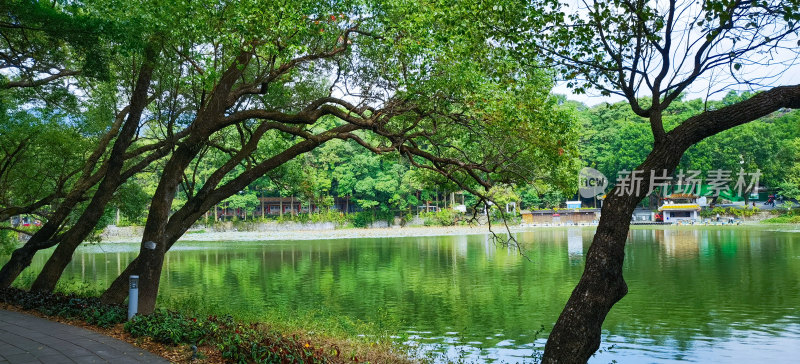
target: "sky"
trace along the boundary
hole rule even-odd
[[[771,49],[762,46],[745,54],[736,61],[741,67],[735,70],[730,66],[729,61],[702,74],[684,93],[686,99],[699,99],[720,100],[731,90],[744,91],[765,90],[775,86],[800,84],[800,36],[795,32],[778,44],[770,43],[777,46]],[[675,3],[677,11],[674,29],[672,33],[671,60],[667,80],[675,74],[679,81],[694,68],[692,60],[705,39],[706,33],[698,23],[703,17],[705,13],[695,0],[679,0]],[[776,35],[786,30],[786,23],[775,22],[773,17],[760,18],[758,27],[741,30],[737,27],[713,46],[707,49],[705,54],[720,55],[726,58],[731,50],[740,49],[764,39],[775,39]],[[568,99],[581,102],[589,106],[607,102],[612,103],[624,100],[621,96],[601,96],[597,91],[584,95],[574,95],[564,82],[559,82],[553,90],[554,93],[566,95]],[[564,0],[566,14],[574,13],[587,21],[588,7],[592,7],[592,0]],[[653,57],[650,62],[646,72],[652,77],[661,69],[660,57]],[[648,4],[660,14],[668,14],[667,2],[652,1]],[[744,85],[741,80],[757,83],[757,85]],[[771,5],[779,4],[780,1],[770,0]],[[651,96],[646,94],[638,94],[639,97]],[[642,69],[641,62],[637,69]],[[735,24],[743,24],[741,20]],[[752,14],[748,11],[742,14]]]
[[[558,94],[566,95],[567,99],[580,102],[590,107],[605,103],[614,103],[625,100],[620,96],[615,95],[607,96],[602,96],[596,91],[585,94],[574,94],[570,88],[566,87],[566,82],[558,82],[551,92]],[[771,87],[789,85],[796,85],[800,84],[800,65],[795,65],[786,71],[781,78],[772,84]],[[690,88],[686,95],[686,99],[706,99],[707,83],[700,83]],[[770,87],[751,88],[745,85],[730,85],[726,90],[749,91],[768,90]],[[710,100],[720,100],[725,96],[726,92],[718,92],[707,98]]]

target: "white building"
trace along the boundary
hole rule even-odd
[[[699,216],[700,206],[697,202],[698,196],[691,194],[672,194],[666,197],[665,202],[658,210],[663,216],[663,221],[666,222],[691,221],[699,221]]]

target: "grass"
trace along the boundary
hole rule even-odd
[[[357,320],[322,307],[314,309],[294,310],[277,307],[260,311],[256,313],[251,310],[241,311],[206,302],[201,297],[193,295],[179,298],[173,297],[159,297],[158,306],[164,308],[198,316],[219,315],[226,315],[243,322],[269,322],[270,326],[282,331],[294,333],[303,332],[343,338],[371,338],[370,341],[377,342],[391,341],[391,335],[400,328],[400,321],[390,318],[387,312],[381,310],[375,316],[374,322],[368,322]]]
[[[407,337],[397,336],[401,322],[383,310],[379,310],[370,322],[355,319],[324,308],[301,310],[293,310],[277,307],[255,313],[251,311],[239,311],[216,304],[210,304],[204,301],[198,295],[178,298],[172,297],[159,298],[158,305],[159,307],[195,317],[223,316],[232,318],[235,322],[258,323],[259,327],[285,335],[301,337],[328,347],[337,347],[345,356],[357,358],[371,362],[388,363],[400,363],[411,362],[407,355],[409,348],[399,343],[407,341]]]
[[[794,215],[796,216],[788,215],[779,216],[767,219],[761,221],[761,223],[774,224],[800,224],[800,215]]]

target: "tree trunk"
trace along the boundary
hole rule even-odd
[[[31,264],[33,256],[40,250],[53,246],[46,243],[53,237],[58,227],[66,216],[61,218],[49,220],[21,247],[17,249],[13,252],[9,261],[0,270],[0,288],[7,288],[14,282],[21,272]]]
[[[750,193],[752,192],[753,188],[748,188],[750,189],[745,188],[743,192],[743,196],[745,207],[745,208],[749,207],[750,197]]]
[[[56,244],[57,238],[54,237],[61,225],[80,201],[85,192],[100,180],[95,178],[102,172],[99,171],[91,175],[87,175],[92,171],[85,171],[81,181],[73,188],[41,228],[34,233],[24,245],[16,250],[22,250],[18,253],[14,252],[10,260],[0,270],[0,288],[7,288],[30,263],[33,256],[39,250],[49,248]],[[89,162],[99,160],[102,152],[105,151],[105,145],[101,145],[95,150],[95,154],[90,158]],[[115,133],[119,130],[115,128],[108,134]]]
[[[125,111],[123,110],[116,118],[110,129],[98,142],[92,154],[88,157],[80,171],[79,179],[41,228],[34,233],[23,246],[13,253],[11,258],[0,270],[0,288],[9,287],[22,271],[29,265],[33,257],[38,250],[49,248],[56,244],[58,239],[54,237],[59,228],[86,192],[92,187],[99,182],[102,177],[105,167],[101,166],[98,170],[97,165],[111,140],[115,137],[121,126]],[[4,209],[0,216],[3,218],[35,210],[52,202],[56,197],[56,192],[28,206],[21,208]]]
[[[243,51],[222,75],[211,96],[193,122],[192,131],[174,152],[164,167],[157,187],[152,199],[143,235],[139,254],[134,264],[128,266],[134,268],[128,272],[139,275],[139,313],[148,314],[154,312],[164,256],[169,247],[185,232],[186,226],[177,236],[168,234],[168,227],[171,220],[170,213],[172,203],[175,197],[184,171],[198,153],[214,131],[215,123],[224,113],[227,108],[227,101],[230,91],[241,75],[242,70],[252,57],[251,53]],[[119,281],[128,279],[121,275],[101,297],[104,302],[110,302],[119,297]],[[196,210],[192,223],[202,214],[203,209],[207,209],[223,199],[219,199],[197,207],[202,209]]]
[[[156,249],[150,249],[144,245],[140,248],[139,261],[138,267],[135,271],[139,276],[139,300],[138,302],[139,312],[143,314],[149,314],[153,312],[155,308],[161,273],[165,254],[167,249],[164,241],[156,242]]]
[[[648,196],[648,208],[652,210],[653,209],[657,209],[659,204],[659,195],[658,193],[654,193]]]
[[[0,287],[5,288],[9,287],[24,269],[30,265],[35,254],[40,250],[45,248],[45,247],[32,244],[26,244],[21,247],[13,251],[13,252],[9,260],[0,271]]]
[[[32,291],[38,291],[51,292],[55,287],[64,270],[71,260],[75,250],[92,231],[101,218],[108,203],[117,189],[125,181],[122,177],[122,171],[125,161],[125,152],[131,144],[138,128],[142,113],[148,102],[148,91],[158,51],[151,45],[146,48],[145,60],[142,65],[132,97],[130,111],[119,135],[113,146],[108,160],[106,172],[103,179],[88,206],[83,212],[74,226],[65,233],[63,239],[46,263],[31,288]]]
[[[128,295],[128,277],[133,274],[134,271],[138,271],[139,257],[138,257],[131,261],[128,265],[103,293],[101,296],[101,301],[106,304],[122,304]]]
[[[548,338],[542,363],[585,363],[598,348],[600,344],[602,323],[613,305],[627,293],[627,286],[622,275],[622,265],[624,257],[624,245],[628,232],[631,214],[639,200],[634,196],[625,196],[612,202],[608,201],[604,204],[600,221],[592,243],[587,254],[584,272]]]
[[[22,247],[18,248],[19,252],[15,251],[12,255],[11,259],[0,269],[0,288],[7,288],[15,281],[18,276],[26,267],[30,265],[32,257],[39,250],[49,248],[56,244],[58,239],[54,237],[59,228],[82,198],[82,195],[99,180],[93,180],[99,175],[99,171],[88,177],[89,171],[85,171],[82,181],[72,189],[55,211],[44,224],[40,229],[36,231]],[[101,145],[97,149],[89,161],[97,161],[102,153],[105,149],[105,145]],[[112,132],[116,133],[117,129],[112,129]]]
[[[602,323],[613,305],[627,294],[627,287],[622,274],[625,242],[627,238],[632,214],[637,205],[649,192],[649,177],[652,170],[658,175],[665,169],[671,174],[677,166],[685,149],[680,147],[680,143],[662,143],[654,148],[645,161],[636,170],[644,171],[640,187],[638,192],[619,194],[619,186],[611,191],[602,208],[600,221],[592,243],[587,253],[584,272],[554,327],[546,344],[543,363],[585,363],[598,348],[600,344]]]

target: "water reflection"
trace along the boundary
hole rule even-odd
[[[665,254],[670,257],[679,258],[693,258],[699,255],[701,231],[696,230],[688,230],[668,229],[666,230],[656,230],[656,240],[663,246]]]
[[[578,228],[568,228],[568,255],[572,258],[578,258],[583,255],[583,233],[582,229]]]

